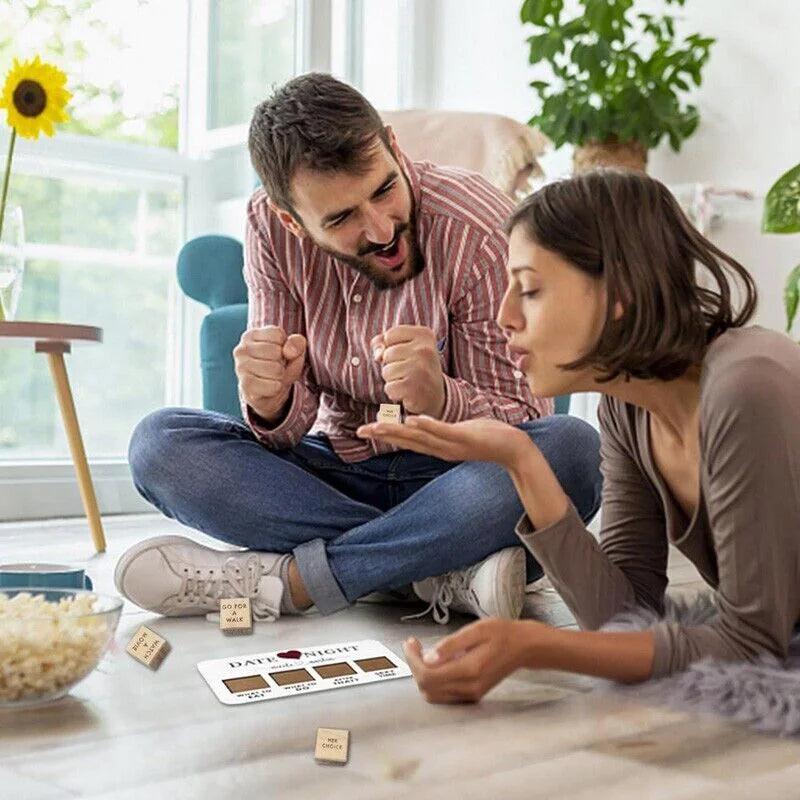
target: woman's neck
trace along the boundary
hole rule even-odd
[[[604,393],[645,409],[649,411],[654,422],[672,438],[682,442],[692,435],[696,436],[699,407],[701,366],[697,365],[688,369],[683,375],[670,381],[633,379],[627,382],[620,378],[598,387]]]

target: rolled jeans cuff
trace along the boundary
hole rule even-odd
[[[294,548],[293,552],[298,570],[308,594],[317,610],[324,615],[331,614],[350,605],[342,591],[331,570],[328,561],[325,540],[318,538],[306,542]]]

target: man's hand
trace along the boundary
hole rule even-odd
[[[268,422],[273,422],[281,417],[285,406],[291,394],[293,384],[299,379],[304,366],[307,344],[305,337],[298,334],[288,336],[282,328],[274,326],[246,330],[233,352],[236,373],[243,399],[258,415]]]
[[[402,403],[406,412],[414,414],[426,414],[437,419],[441,417],[445,403],[445,388],[439,353],[434,332],[426,327],[420,326],[400,325],[373,338],[370,345],[376,360],[381,363],[386,395],[395,403]]]

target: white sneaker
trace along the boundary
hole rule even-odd
[[[420,618],[432,610],[434,621],[445,625],[450,619],[450,609],[479,617],[499,617],[518,619],[524,606],[526,569],[525,550],[521,547],[509,547],[495,553],[473,566],[413,583],[413,589],[420,599],[429,603],[428,608],[419,614],[407,616],[402,619]]]
[[[219,614],[219,599],[223,597],[250,597],[254,620],[273,621],[279,617],[284,585],[279,573],[284,560],[291,558],[291,554],[275,554],[244,550],[218,551],[181,536],[162,536],[148,539],[133,546],[124,553],[116,566],[114,578],[117,589],[123,596],[142,608],[167,616],[206,615]]]

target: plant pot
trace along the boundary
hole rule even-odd
[[[24,255],[24,226],[22,209],[18,205],[8,204],[5,210],[0,237],[0,321],[14,319],[22,286],[25,262]]]
[[[646,173],[647,159],[647,150],[644,145],[635,140],[620,143],[614,136],[603,141],[591,140],[582,145],[575,148],[573,160],[573,172],[577,175],[598,167],[617,167],[638,170]]]

